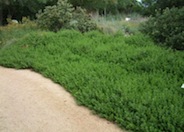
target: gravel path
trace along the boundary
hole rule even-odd
[[[0,132],[121,132],[121,130],[115,125],[109,122],[94,115],[86,108],[77,105],[71,95],[67,92],[62,87],[58,85],[38,74],[29,70],[19,70],[11,69],[0,67]]]

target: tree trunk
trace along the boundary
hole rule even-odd
[[[0,26],[3,25],[3,10],[1,6],[0,9]]]
[[[97,8],[96,13],[99,17],[100,11],[99,13],[99,9],[98,10]]]
[[[104,14],[105,18],[107,14],[107,11],[105,7],[104,9]]]

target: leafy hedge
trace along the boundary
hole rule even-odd
[[[150,35],[156,42],[161,44],[162,45],[173,48],[174,49],[180,50],[184,50],[184,7],[182,8],[177,8],[167,9],[163,11],[163,14],[158,13],[155,17],[151,17],[145,24],[143,24],[141,31],[146,34]]]

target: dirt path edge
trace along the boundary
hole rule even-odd
[[[71,95],[63,88],[57,84],[46,78],[41,75],[30,70],[17,70],[8,68],[0,67],[0,132],[19,132],[23,131],[28,132],[122,132],[122,130],[114,124],[91,113],[91,111],[84,107],[78,106]]]

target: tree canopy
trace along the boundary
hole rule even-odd
[[[183,0],[165,0],[167,1],[161,0],[142,0],[142,4],[143,8],[142,6],[143,10],[143,14],[148,15],[155,15],[156,11],[158,11],[162,12],[164,9],[169,8],[169,9],[175,7],[176,7],[180,8],[184,6],[184,4]]]
[[[34,18],[36,13],[38,12],[38,10],[42,9],[48,4],[53,4],[58,0],[1,0],[0,3],[1,7],[0,5],[0,21],[1,23],[5,23],[7,17],[8,17],[19,20],[24,16],[29,16],[30,18]]]
[[[105,14],[108,13],[115,13],[120,12],[129,13],[133,11],[136,11],[139,6],[139,2],[138,4],[137,0],[69,0],[69,2],[71,2],[76,8],[76,6],[80,6],[86,8],[88,10],[94,11],[98,11]]]
[[[179,8],[184,6],[184,4],[183,0],[169,0],[165,1],[161,0],[141,0],[141,2],[138,2],[138,0],[67,0],[76,8],[79,6],[85,8],[89,11],[92,12],[96,12],[100,14],[104,14],[105,15],[109,13],[123,13],[142,12],[142,14],[147,15],[154,15],[157,11],[161,11],[165,9],[166,8],[178,7]],[[46,6],[50,5],[54,5],[56,4],[58,0],[0,0],[0,25],[6,22],[6,18],[9,17],[13,19],[22,20],[20,19],[24,16],[28,16],[32,19],[36,18],[35,17],[35,15],[40,9],[42,10]]]

